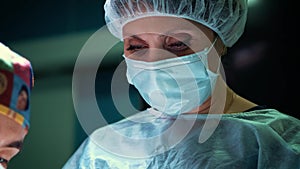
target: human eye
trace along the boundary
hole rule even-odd
[[[191,36],[189,34],[181,33],[182,34],[178,34],[171,36],[166,37],[164,45],[164,48],[171,52],[175,53],[182,52],[186,51],[186,50],[190,49],[190,44]]]
[[[139,50],[144,49],[148,46],[145,45],[128,45],[130,46],[125,49],[128,51],[135,51]]]
[[[0,157],[0,164],[5,168],[7,168],[8,164],[9,161],[7,159]]]
[[[172,51],[183,51],[189,48],[187,44],[184,42],[178,41],[167,45],[166,47]]]
[[[133,53],[134,52],[145,49],[149,46],[146,43],[146,42],[139,38],[131,37],[133,38],[128,39],[124,41],[126,43],[124,43],[126,51]]]

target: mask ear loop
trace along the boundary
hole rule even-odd
[[[214,46],[217,40],[217,37],[216,37],[210,46],[210,47],[205,48],[203,52],[204,52],[204,54],[201,58],[200,56],[201,61],[204,65],[206,68],[207,69],[209,70],[208,63],[208,54]],[[219,72],[220,64],[217,69],[217,72]]]
[[[209,111],[207,118],[207,120],[205,120],[205,122],[201,130],[198,140],[199,143],[203,143],[213,134],[217,127],[221,118],[221,114],[215,114],[215,116],[211,115]],[[208,56],[208,54],[212,48],[215,44],[217,40],[218,37],[216,37],[214,41],[210,47],[209,48],[205,48],[207,49],[205,55],[207,58]],[[220,69],[220,58],[219,60],[217,70],[217,72],[215,73],[211,73],[211,75],[218,76]],[[208,60],[206,57],[206,65],[207,70],[211,72],[208,67]],[[212,118],[210,120],[210,117],[214,117]]]
[[[211,45],[207,50],[207,55],[210,51],[214,46],[217,40],[217,37],[216,37]]]

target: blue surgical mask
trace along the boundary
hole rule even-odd
[[[202,104],[210,97],[215,86],[218,74],[211,72],[208,68],[207,55],[211,49],[214,43],[213,43],[210,48],[206,48],[205,50],[184,56],[173,58],[152,62],[147,62],[130,59],[124,56],[127,66],[127,78],[129,83],[135,86],[145,101],[153,108],[163,113],[171,115],[177,115],[191,111]]]

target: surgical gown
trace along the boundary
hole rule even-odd
[[[175,118],[163,115],[157,116],[153,111],[155,110],[148,109],[131,117],[98,129],[93,132],[81,145],[66,163],[62,169],[300,169],[300,123],[299,119],[281,113],[274,109],[264,109],[231,114],[223,114],[217,118],[216,115],[184,115],[177,126],[173,124],[179,120]],[[213,119],[218,121],[217,126],[209,137],[203,142],[199,142],[199,136],[206,121]],[[188,124],[193,124],[189,130],[184,131],[180,128],[187,128]],[[185,135],[179,139],[180,134]],[[178,140],[172,142],[173,138]],[[168,132],[168,129],[173,129]]]

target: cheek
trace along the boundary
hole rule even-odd
[[[196,39],[191,40],[191,42],[189,46],[191,51],[195,52],[199,52],[210,46],[210,42],[202,39],[198,39],[194,38]]]
[[[125,48],[124,46],[124,51],[123,51],[125,56],[128,57],[130,54],[130,52],[125,49]]]

